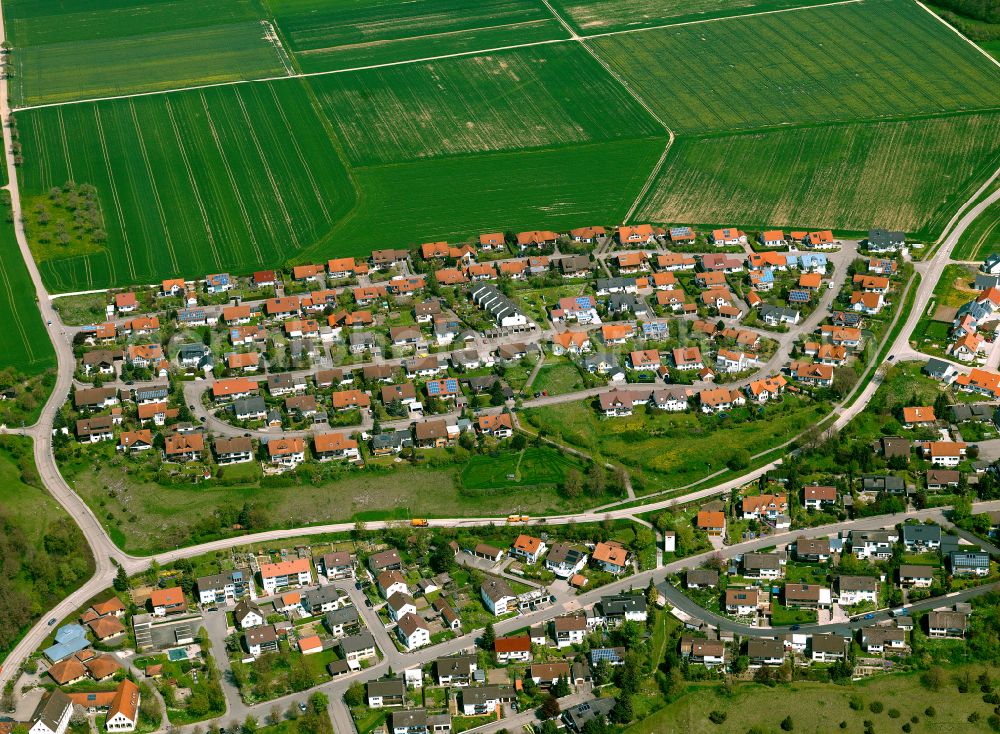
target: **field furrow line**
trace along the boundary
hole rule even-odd
[[[327,222],[331,222],[331,216],[312,171],[308,164],[288,119],[274,89],[274,85],[267,85],[275,104],[275,108],[278,112],[288,135],[288,139],[291,143],[298,159],[313,191],[317,204],[320,208]]]
[[[672,133],[670,138],[666,145],[662,154],[647,178],[644,185],[634,200],[623,220],[623,224],[629,222],[657,178],[666,160],[674,139]]]
[[[124,252],[129,272],[133,279],[137,277],[132,256],[132,247],[128,235],[124,212],[120,199],[109,155],[99,108],[95,104],[94,109],[95,121],[99,140],[105,163],[108,181],[111,191],[125,247]]]
[[[18,306],[15,302],[14,294],[15,292],[12,286],[5,267],[0,266],[0,274],[4,287],[4,297],[8,305],[7,312],[15,324],[20,336],[30,362],[35,362],[34,352],[32,346],[32,341],[29,337],[26,329],[21,319]]]
[[[83,261],[84,265],[84,269],[86,276],[88,286],[93,287],[93,271],[90,262],[90,258],[84,258]],[[112,280],[114,272],[112,267],[111,271],[112,275]],[[109,260],[110,263],[110,257]]]
[[[240,93],[237,88],[235,97],[239,105],[252,141],[256,147],[261,163],[273,190],[289,231],[289,235],[297,251],[301,247],[292,219],[287,210],[281,190],[276,181],[263,149],[256,134],[252,120]]]
[[[129,100],[129,107],[131,116],[136,132],[140,151],[151,186],[158,214],[162,227],[167,250],[174,272],[178,271],[179,267],[160,194],[148,155],[147,149],[135,107],[134,100]]]
[[[199,94],[212,137],[221,159],[241,213],[257,262],[263,263],[264,259],[255,235],[246,206],[220,139],[203,91]]]
[[[75,180],[73,172],[72,164],[64,122],[63,110],[59,107],[57,116],[59,124],[63,155],[66,163],[67,170],[70,180]]]
[[[178,127],[172,105],[166,100],[166,107],[176,140],[192,191],[195,197],[205,228],[208,243],[211,249],[216,266],[220,269],[222,264],[201,193],[197,186],[192,167]]]

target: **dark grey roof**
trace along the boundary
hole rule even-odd
[[[390,696],[396,696],[400,697],[405,695],[406,687],[405,682],[400,678],[393,678],[385,680],[372,681],[367,684],[367,692],[368,698],[379,696],[383,697]]]
[[[902,535],[904,542],[908,541],[925,543],[930,542],[935,542],[939,543],[941,539],[941,528],[937,525],[929,525],[908,523],[903,525],[902,531]]]
[[[359,620],[359,616],[357,608],[353,605],[349,605],[329,612],[325,616],[325,620],[327,627],[331,629],[336,626],[353,624]]]
[[[244,599],[237,603],[233,613],[234,619],[237,624],[242,624],[243,619],[251,612],[255,613],[263,619],[264,616],[259,607],[246,599]]]
[[[622,616],[630,612],[646,612],[647,608],[646,597],[638,595],[626,595],[617,595],[602,597],[601,602],[601,608],[605,616]]]
[[[370,649],[375,647],[375,642],[370,632],[363,630],[360,633],[343,638],[339,642],[342,651],[346,654],[359,652]]]
[[[57,688],[47,696],[42,698],[36,708],[31,718],[31,726],[39,722],[43,723],[51,732],[59,731],[59,725],[67,709],[73,706],[72,702],[67,694]]]
[[[581,730],[587,722],[599,716],[607,716],[616,704],[616,699],[612,697],[604,697],[595,699],[572,707],[564,712],[563,717],[568,726],[577,731]]]

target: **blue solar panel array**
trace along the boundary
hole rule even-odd
[[[435,396],[443,393],[450,394],[457,394],[458,390],[458,380],[455,378],[448,378],[444,380],[426,383],[429,396]],[[442,382],[444,387],[442,391]]]

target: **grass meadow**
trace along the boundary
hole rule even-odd
[[[13,56],[16,74],[11,82],[12,102],[18,106],[42,104],[286,74],[281,53],[268,38],[256,0],[234,0],[203,2],[196,0],[147,0],[143,2],[116,0],[68,0],[56,4],[47,0],[14,0],[4,6],[10,42],[18,49]]]
[[[353,204],[355,191],[302,81],[292,80],[283,83],[227,86],[162,96],[141,97],[20,112],[17,120],[31,162],[23,168],[22,191],[26,197],[41,196],[68,180],[93,183],[98,190],[109,241],[98,252],[80,253],[70,249],[57,258],[48,246],[38,264],[49,289],[63,291],[153,282],[172,274],[198,278],[208,272],[231,270],[242,272],[285,261],[324,234]]]
[[[722,137],[678,138],[659,177],[638,210],[637,217],[662,222],[719,223],[739,222],[745,226],[776,226],[829,227],[840,230],[865,231],[874,223],[907,231],[913,235],[930,234],[944,226],[955,207],[973,193],[987,173],[994,171],[1000,158],[1000,114],[980,114],[916,120],[796,128]]]
[[[664,131],[634,99],[580,46],[566,44],[538,47],[314,78],[310,81],[334,127],[352,165],[377,165],[444,156],[585,144],[605,140],[665,135]]]
[[[483,0],[473,3],[462,0],[415,0],[404,3],[350,1],[331,3],[327,0],[265,0],[271,15],[298,67],[305,73],[350,68],[555,39],[565,38],[569,35],[539,0]]]
[[[860,3],[598,38],[590,43],[639,92],[678,135],[760,128],[796,123],[821,123],[994,107],[1000,105],[1000,67],[987,62],[979,52],[942,25],[935,17],[907,0],[865,0]],[[797,43],[790,39],[815,39],[811,42]],[[816,40],[816,29],[822,29],[821,40]]]
[[[960,260],[981,260],[995,252],[1000,252],[1000,202],[995,202],[982,212],[963,234],[953,251],[952,258]]]
[[[919,673],[885,675],[843,686],[817,682],[801,681],[772,688],[750,683],[739,684],[732,695],[724,696],[717,684],[694,684],[674,702],[625,729],[625,734],[707,734],[716,732],[779,731],[782,720],[789,715],[795,732],[821,733],[840,731],[840,722],[845,722],[844,731],[859,732],[869,719],[876,731],[900,731],[901,722],[909,722],[914,732],[962,733],[992,731],[986,721],[993,707],[984,702],[977,688],[965,695],[959,693],[951,679],[962,673],[960,668],[948,668],[949,684],[938,692],[929,691],[921,684]],[[726,715],[723,726],[710,722],[708,716],[714,710]],[[853,709],[849,704],[855,696],[863,701],[860,710]],[[981,666],[969,665],[973,679],[983,670]],[[877,715],[869,707],[876,702],[883,704]],[[934,717],[926,717],[925,710],[932,705]],[[968,721],[971,712],[980,714],[975,721]]]
[[[667,489],[681,487],[723,469],[738,450],[745,449],[752,455],[789,440],[819,420],[826,411],[826,406],[809,404],[797,398],[786,398],[781,404],[768,406],[760,420],[734,423],[727,419],[703,418],[694,413],[671,414],[639,408],[632,417],[605,419],[598,415],[590,399],[524,410],[521,418],[551,437],[592,454],[595,459],[618,462],[634,473],[642,473],[645,486],[652,489]]]
[[[578,459],[553,449],[544,447],[529,447],[517,453],[506,452],[493,456],[485,454],[472,456],[460,473],[461,485],[468,490],[517,489],[540,489],[557,487],[562,484],[568,471],[574,469],[582,473],[586,469]]]

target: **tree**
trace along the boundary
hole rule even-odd
[[[543,719],[555,719],[560,715],[561,711],[560,705],[558,701],[553,695],[549,694],[543,701],[539,711],[539,717]]]
[[[492,621],[487,623],[480,641],[481,647],[485,650],[491,652],[493,651],[496,638],[495,628]]]
[[[436,573],[444,573],[449,572],[456,566],[454,553],[449,544],[442,539],[434,546],[429,557],[429,564],[432,570]]]
[[[619,724],[627,724],[633,719],[634,715],[632,696],[624,693],[618,696],[617,701],[609,716],[613,722]]]
[[[570,469],[565,473],[563,484],[563,494],[568,498],[574,498],[579,496],[583,490],[583,475],[577,469]]]
[[[727,462],[727,467],[734,471],[743,469],[750,465],[751,457],[749,452],[743,448],[735,450]]]
[[[119,565],[113,584],[116,591],[123,592],[129,588],[129,580],[128,575],[123,566]]]
[[[654,583],[653,579],[651,578],[646,590],[646,599],[648,608],[654,607],[657,603],[659,596],[659,592]]]
[[[847,395],[854,387],[858,380],[857,372],[851,367],[847,366],[843,366],[834,370],[833,381],[832,386],[834,391],[838,396],[843,397]]]
[[[570,694],[570,687],[568,679],[564,676],[560,676],[557,680],[552,689],[553,695],[557,698],[561,698]]]
[[[253,734],[257,731],[258,727],[258,723],[256,719],[252,714],[248,714],[243,724],[243,731],[247,734]]]
[[[363,684],[359,683],[354,683],[347,691],[344,696],[345,703],[350,707],[357,707],[363,705],[365,700],[365,690]]]

